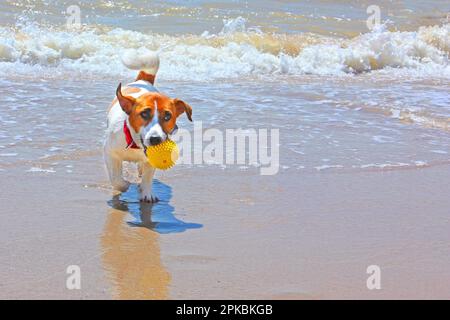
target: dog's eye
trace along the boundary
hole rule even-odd
[[[151,113],[150,109],[148,109],[146,110],[141,112],[140,115],[143,119],[147,121],[150,120],[151,114]]]
[[[164,120],[167,121],[169,121],[171,119],[172,115],[170,112],[166,111],[164,116]]]

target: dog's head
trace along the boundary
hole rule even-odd
[[[120,105],[124,112],[128,115],[130,125],[140,136],[142,143],[146,146],[156,145],[164,141],[177,130],[176,120],[181,114],[185,113],[190,121],[192,121],[192,107],[180,99],[172,99],[160,93],[152,92],[145,93],[136,98],[122,95],[121,84],[119,84],[116,93],[117,98]]]

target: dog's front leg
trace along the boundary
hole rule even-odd
[[[105,154],[105,162],[107,169],[109,178],[112,185],[114,189],[119,191],[121,192],[125,192],[128,188],[130,183],[124,179],[123,180],[122,164],[122,160],[115,157],[109,154]]]
[[[140,196],[140,200],[143,201],[147,202],[154,203],[158,201],[157,197],[153,196],[152,193],[152,182],[155,171],[155,168],[154,168],[147,163],[141,163],[140,165],[142,172],[142,180],[140,186],[141,195]]]

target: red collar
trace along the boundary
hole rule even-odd
[[[126,148],[140,149],[140,148],[134,141],[131,134],[130,130],[127,125],[127,121],[125,119],[123,130],[125,135],[127,146]]]

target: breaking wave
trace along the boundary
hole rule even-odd
[[[152,50],[159,50],[161,58],[160,77],[167,79],[194,80],[203,80],[252,76],[313,74],[318,75],[338,75],[354,74],[379,70],[388,70],[394,74],[400,69],[407,69],[417,76],[428,76],[450,78],[449,56],[450,48],[450,24],[428,27],[420,27],[417,31],[411,32],[390,31],[384,26],[366,34],[350,39],[327,37],[309,33],[295,34],[286,34],[264,33],[256,28],[246,28],[245,19],[240,17],[233,20],[225,20],[223,30],[215,35],[205,31],[202,35],[169,36],[160,34],[144,33],[117,28],[113,29],[102,26],[84,26],[79,30],[71,30],[21,20],[15,27],[0,27],[0,72],[27,72],[39,70],[56,70],[60,72],[76,72],[82,74],[97,75],[125,74],[129,72],[120,62],[120,57],[125,49],[145,47]]]

